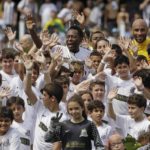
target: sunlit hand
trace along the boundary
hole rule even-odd
[[[82,25],[84,25],[85,21],[85,17],[82,11],[80,15],[76,10],[73,10],[72,13],[73,17]]]
[[[6,27],[5,30],[4,30],[7,37],[10,42],[14,41],[16,37],[16,31],[13,32],[11,27]]]
[[[35,28],[36,25],[33,18],[31,14],[27,14],[26,17],[26,23],[27,29],[31,30]]]
[[[111,100],[114,99],[117,95],[118,89],[117,88],[113,88],[108,94],[107,98],[109,99],[107,100]]]
[[[2,89],[0,91],[0,99],[2,99],[6,97],[9,97],[11,93],[11,91],[10,87],[2,87]]]

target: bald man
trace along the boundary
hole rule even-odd
[[[108,150],[125,150],[125,148],[123,142],[123,137],[117,133],[112,135],[109,137],[108,143],[109,145],[108,146]]]
[[[138,55],[144,55],[150,63],[150,54],[148,54],[148,48],[150,48],[150,38],[147,37],[148,29],[148,27],[146,23],[143,19],[137,19],[133,22],[132,27],[132,32],[134,39],[132,42],[133,42],[133,44],[138,46]]]

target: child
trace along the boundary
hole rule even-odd
[[[91,144],[91,140],[95,140],[94,141],[95,148],[103,149],[103,147],[99,136],[96,128],[94,124],[86,119],[86,116],[84,110],[84,105],[83,101],[81,97],[77,95],[75,95],[69,99],[67,107],[69,115],[71,116],[71,119],[66,121],[62,123],[62,127],[59,136],[60,139],[57,141],[62,141],[58,143],[61,148],[62,146],[62,150],[72,150],[76,149],[80,150],[82,149],[86,150],[90,150],[92,149]]]
[[[100,81],[95,81],[91,83],[89,88],[92,94],[94,100],[97,100],[104,101],[105,89],[105,83]]]
[[[94,69],[95,72],[94,73],[98,72],[97,71],[98,66],[101,61],[102,57],[102,56],[99,52],[95,51],[94,51],[90,54],[90,58],[92,62],[91,70],[92,69]]]
[[[126,137],[128,134],[132,136],[133,138],[138,139],[139,135],[140,135],[141,131],[143,131],[147,132],[149,129],[150,125],[150,121],[146,118],[144,114],[144,110],[146,106],[146,100],[143,95],[133,94],[133,95],[129,97],[128,102],[128,107],[129,115],[131,116],[120,115],[114,112],[114,110],[112,104],[114,98],[117,94],[117,90],[115,89],[111,90],[108,95],[109,103],[108,114],[115,122],[118,126],[120,126],[121,131],[123,136]]]
[[[125,150],[125,147],[123,143],[123,137],[117,133],[115,134],[114,134],[109,137],[108,144],[108,150]]]
[[[93,101],[91,101],[88,106],[88,108],[89,114],[92,119],[92,120],[95,124],[96,125],[101,139],[104,146],[105,145],[106,147],[108,138],[112,133],[112,129],[111,126],[109,126],[106,122],[102,120],[104,116],[105,111],[105,107],[103,103],[101,101],[95,100]]]
[[[19,133],[14,129],[10,127],[12,123],[14,117],[13,116],[13,112],[7,107],[4,106],[0,108],[0,140],[1,138],[0,143],[0,149],[5,150],[19,150],[20,148],[20,140]]]
[[[90,91],[82,91],[84,92],[80,92],[80,95],[84,103],[85,111],[88,116],[88,111],[87,107],[91,100],[92,102],[93,98],[93,97]]]
[[[31,120],[25,119],[24,121],[22,117],[22,116],[25,110],[24,101],[24,100],[19,97],[12,97],[7,100],[7,105],[12,111],[14,116],[14,120],[12,124],[12,127],[17,129],[19,131],[20,135],[20,143],[21,141],[20,149],[23,150],[30,150],[31,148],[31,146],[32,142],[31,144],[32,128],[32,124]]]

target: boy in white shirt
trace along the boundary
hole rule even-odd
[[[30,118],[30,121],[29,118],[26,118],[23,120],[22,116],[25,110],[25,106],[24,101],[22,98],[18,97],[12,97],[7,100],[7,106],[12,110],[14,117],[14,119],[12,125],[11,125],[12,127],[17,129],[20,134],[20,143],[21,141],[20,148],[22,150],[29,150],[31,149],[32,141],[32,132],[33,134],[32,129],[33,129],[32,127],[32,123],[33,123]]]
[[[13,112],[7,107],[4,106],[0,108],[0,149],[3,150],[20,150],[20,138],[19,134],[15,129],[10,127],[12,123],[13,119]]]
[[[141,131],[145,131],[145,132],[149,131],[150,127],[150,121],[145,117],[144,112],[144,111],[146,107],[146,100],[142,95],[134,94],[133,95],[129,97],[128,102],[128,108],[129,114],[130,116],[116,114],[112,105],[113,100],[117,94],[117,89],[113,89],[113,90],[109,92],[108,97],[109,103],[108,114],[115,122],[119,127],[120,125],[121,132],[124,137],[126,137],[128,134],[132,136],[133,138],[138,139],[139,134],[140,136]]]
[[[88,108],[89,114],[92,119],[92,120],[95,124],[96,125],[101,139],[103,144],[104,145],[106,146],[107,145],[107,141],[109,136],[113,134],[112,133],[113,131],[111,126],[106,123],[107,122],[102,120],[105,112],[105,107],[104,105],[101,101],[97,100],[93,100],[95,101],[91,101],[88,105]]]
[[[50,126],[51,118],[55,116],[56,116],[57,112],[62,112],[59,107],[59,103],[61,100],[63,95],[63,91],[62,87],[58,84],[54,83],[50,83],[46,85],[45,86],[42,91],[43,95],[42,101],[38,100],[31,88],[31,82],[32,66],[32,61],[30,60],[29,62],[25,63],[26,70],[25,83],[25,91],[28,97],[28,99],[30,102],[30,103],[34,108],[37,116],[35,128],[35,132],[33,144],[33,150],[50,150],[55,149],[55,142],[54,144],[45,142],[44,137]],[[65,115],[62,116],[61,121],[66,120]]]

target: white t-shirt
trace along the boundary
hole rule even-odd
[[[8,132],[4,135],[2,136],[0,136],[0,150],[20,150],[20,136],[17,130],[13,128],[9,128]]]
[[[113,101],[113,106],[115,113],[123,115],[128,115],[128,106],[127,102],[128,98],[132,93],[133,95],[134,88],[135,90],[135,85],[132,78],[128,80],[123,80],[120,78],[115,76],[111,76],[107,75],[106,80],[106,85],[108,86],[108,90],[109,92],[112,88],[116,88],[118,89],[117,96]]]
[[[97,128],[98,131],[102,142],[104,145],[107,145],[107,141],[109,136],[113,134],[113,131],[111,126],[105,123],[102,123],[102,125],[98,127]]]
[[[137,122],[129,116],[121,115],[116,115],[116,124],[120,129],[122,136],[125,137],[129,134],[130,135],[136,139],[138,139],[139,134],[144,131],[146,132],[149,131],[150,127],[150,122],[145,116],[144,119],[141,121]]]
[[[52,150],[53,148],[53,144],[51,143],[47,143],[44,141],[44,137],[49,128],[51,119],[52,117],[56,116],[56,113],[51,112],[46,108],[44,106],[41,101],[37,101],[35,105],[33,106],[36,107],[37,113],[37,117],[35,129],[35,133],[33,145],[33,150]],[[66,120],[67,119],[65,115],[63,113],[63,115],[60,121]]]
[[[32,131],[33,133],[32,128],[29,124],[32,122],[30,122],[24,121],[23,123],[19,123],[15,121],[14,120],[11,126],[17,130],[18,130],[18,131],[20,134],[20,142],[21,142],[20,146],[20,150],[29,150],[31,149],[32,139]]]

